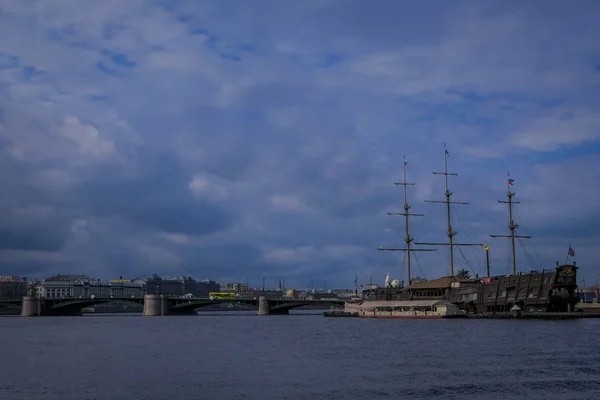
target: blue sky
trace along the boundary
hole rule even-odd
[[[430,172],[443,170],[443,142],[448,143],[450,171],[461,174],[450,181],[455,200],[472,204],[455,206],[454,223],[460,242],[484,242],[490,234],[507,234],[507,210],[495,201],[505,198],[507,171],[515,180],[521,233],[535,236],[517,249],[519,269],[550,268],[572,247],[588,285],[596,281],[600,215],[600,56],[598,16],[600,4],[594,1],[465,2],[351,1],[105,1],[101,2],[0,0],[0,262],[2,273],[36,277],[57,273],[83,273],[100,277],[186,274],[199,278],[246,281],[259,287],[264,276],[271,287],[283,276],[289,286],[327,286],[350,287],[354,279],[383,281],[386,271],[404,279],[401,253],[378,253],[377,246],[401,246],[401,220],[385,214],[401,209],[402,191],[392,183],[401,179],[403,154],[409,160],[409,179],[417,184],[408,196],[414,211],[427,216],[412,220],[416,241],[446,241],[444,209],[423,200],[443,200],[443,180]],[[415,273],[431,279],[449,271],[447,247],[420,256]],[[510,272],[509,246],[505,239],[491,240],[492,271],[498,274]],[[456,257],[456,266],[484,274],[484,252],[470,247]]]

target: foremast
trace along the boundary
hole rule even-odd
[[[416,185],[413,183],[407,183],[407,162],[406,157],[404,154],[403,182],[394,182],[395,185],[399,186],[403,186],[404,194],[404,212],[400,213],[392,212],[387,212],[387,215],[394,216],[404,216],[405,220],[405,238],[406,248],[384,248],[380,246],[377,250],[382,251],[403,251],[407,253],[407,264],[408,286],[411,284],[411,253],[417,251],[434,251],[437,249],[417,249],[412,247],[411,244],[413,242],[414,238],[410,236],[410,232],[409,227],[410,227],[409,218],[413,216],[425,216],[422,214],[408,213],[411,207],[408,203],[407,198],[407,187]]]
[[[442,175],[445,179],[445,195],[446,199],[442,201],[425,200],[426,203],[446,204],[447,220],[447,229],[448,243],[414,243],[420,245],[449,246],[450,270],[450,274],[454,277],[454,246],[481,246],[481,243],[454,243],[454,236],[458,233],[453,230],[451,219],[451,204],[461,204],[466,205],[470,203],[466,202],[460,202],[452,201],[451,198],[453,194],[449,189],[449,185],[448,176],[458,176],[458,173],[448,173],[448,164],[447,160],[449,155],[445,142],[444,145],[444,172],[433,172],[434,175]]]
[[[490,235],[490,237],[495,238],[511,238],[512,262],[512,271],[513,275],[516,275],[516,259],[515,238],[531,238],[531,236],[516,235],[515,232],[519,225],[515,224],[513,218],[513,205],[521,203],[518,201],[513,201],[513,196],[517,193],[511,192],[511,187],[514,183],[514,180],[510,178],[510,173],[508,173],[507,189],[507,201],[498,200],[499,203],[508,204],[509,214],[509,224],[508,226],[510,231],[510,235]]]

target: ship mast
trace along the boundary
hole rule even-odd
[[[495,238],[511,238],[512,262],[512,267],[513,275],[516,275],[516,259],[515,242],[515,238],[531,238],[531,236],[524,236],[515,234],[515,230],[519,225],[515,224],[513,220],[513,204],[519,204],[519,201],[513,201],[513,196],[517,193],[511,192],[510,189],[514,182],[514,180],[510,178],[510,173],[508,173],[508,180],[507,185],[508,189],[507,194],[508,201],[497,200],[499,203],[508,204],[509,212],[509,223],[510,235],[490,235],[490,237]]]
[[[446,204],[447,218],[447,227],[448,243],[414,243],[418,245],[436,245],[449,246],[450,268],[450,274],[454,277],[454,246],[481,246],[481,244],[454,243],[454,239],[453,238],[456,233],[453,229],[451,223],[451,204],[470,204],[467,202],[461,202],[451,201],[451,197],[453,193],[449,191],[448,176],[458,176],[458,173],[448,173],[447,165],[447,161],[449,154],[446,147],[446,143],[444,143],[444,172],[433,172],[434,175],[443,175],[445,178],[445,192],[446,200],[442,201],[437,201],[425,200],[426,203]]]
[[[405,238],[406,248],[385,248],[379,247],[378,251],[403,251],[407,252],[407,264],[408,286],[411,284],[411,252],[418,251],[434,251],[437,249],[418,249],[412,248],[411,244],[414,238],[410,236],[409,227],[409,217],[414,216],[424,216],[424,214],[420,214],[408,213],[411,207],[408,203],[407,198],[407,187],[416,185],[413,183],[407,183],[407,165],[406,156],[404,156],[403,178],[403,182],[394,182],[395,185],[399,186],[403,186],[404,192],[404,213],[387,212],[388,215],[393,216],[405,216]]]

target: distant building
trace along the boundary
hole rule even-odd
[[[185,294],[183,291],[183,277],[179,278],[175,277],[162,278],[156,275],[154,275],[147,279],[147,283],[146,290],[147,294],[152,294],[172,296]]]
[[[147,294],[157,294],[167,296],[182,296],[190,293],[194,296],[199,297],[208,297],[209,292],[216,292],[220,291],[220,287],[218,283],[209,280],[205,281],[197,281],[190,277],[178,276],[160,277],[155,275],[147,279],[146,290]]]
[[[221,291],[220,286],[217,282],[209,280],[204,280],[202,281],[196,282],[196,287],[195,292],[191,292],[196,296],[201,297],[208,297],[210,292],[217,292]]]
[[[144,292],[145,282],[136,281],[125,279],[107,281],[91,278],[81,275],[55,275],[57,276],[48,277],[35,284],[35,293],[37,297],[48,298],[56,298],[79,297],[84,298],[93,296],[101,298],[118,297],[143,296]]]
[[[0,276],[0,299],[20,299],[28,294],[28,283],[25,278],[23,278],[16,276]]]
[[[267,298],[279,298],[283,297],[282,291],[270,289],[265,289],[265,290],[254,288],[256,289],[251,289],[247,292],[242,293],[242,297],[255,298],[259,298],[257,297],[263,296]]]
[[[88,281],[87,277],[80,275],[57,275],[45,278],[41,281],[35,284],[35,293],[37,297],[48,298],[55,298],[76,297],[81,296],[85,291],[90,292],[88,283],[88,290],[84,289],[84,285]]]
[[[244,292],[248,292],[249,288],[247,283],[225,282],[221,282],[219,283],[220,289],[220,291],[234,292],[239,293]]]
[[[124,279],[121,277],[118,279],[109,280],[110,292],[112,297],[143,297],[146,293],[146,289],[147,281],[144,279],[135,278],[137,279]]]

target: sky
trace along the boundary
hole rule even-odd
[[[444,179],[431,173],[444,171],[444,142],[449,150],[448,163],[453,200],[470,204],[453,206],[452,219],[458,243],[489,243],[492,274],[511,272],[509,240],[489,238],[489,234],[508,234],[508,208],[496,200],[506,200],[508,172],[514,181],[517,234],[534,236],[517,242],[517,270],[552,268],[573,248],[581,277],[591,286],[599,278],[598,245],[600,238],[600,49],[599,1],[355,1],[351,0],[259,1],[178,1],[106,0],[101,2],[0,0],[0,273],[31,278],[58,274],[81,273],[106,279],[122,276],[184,275],[202,279],[246,282],[274,287],[281,278],[291,287],[354,287],[354,279],[383,283],[386,274],[407,279],[402,252],[379,252],[378,247],[403,247],[403,220],[385,213],[402,211],[403,191],[393,183],[402,180],[403,156],[407,156],[410,212],[426,214],[411,220],[411,232],[417,242],[447,242],[445,208],[423,200],[444,200]],[[440,245],[435,252],[417,253],[412,274],[433,279],[449,272],[448,248]],[[456,251],[455,266],[485,276],[485,254],[480,246]]]

